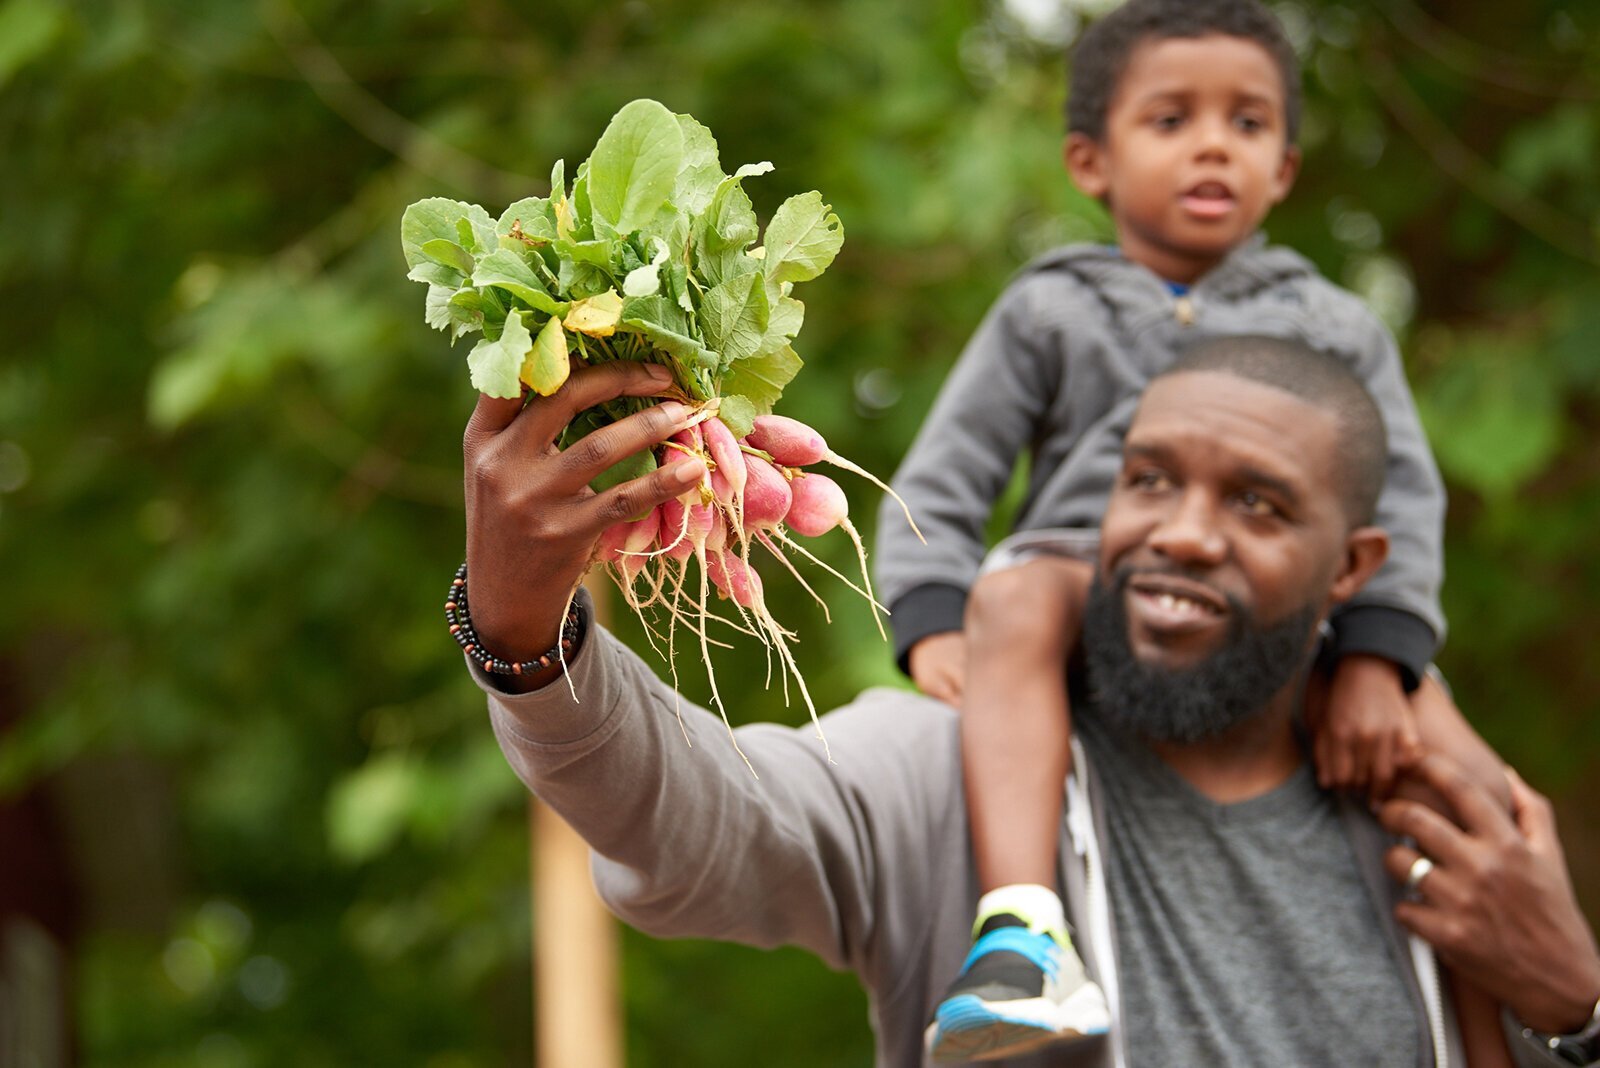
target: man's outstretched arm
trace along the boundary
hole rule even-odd
[[[612,636],[593,626],[569,658],[571,690],[558,665],[532,677],[476,676],[489,694],[491,719],[503,749],[521,778],[580,833],[603,858],[595,865],[603,893],[624,918],[653,934],[720,938],[760,945],[797,944],[833,963],[870,972],[878,927],[874,912],[883,869],[907,887],[926,882],[926,850],[896,852],[895,843],[920,833],[917,812],[927,812],[924,764],[945,757],[947,784],[955,778],[949,711],[907,695],[871,697],[827,719],[834,766],[812,731],[761,725],[739,731],[748,768],[717,717],[682,700]],[[558,393],[521,402],[482,398],[465,433],[468,589],[478,636],[495,658],[524,661],[552,647],[570,595],[590,561],[596,540],[606,527],[686,491],[705,471],[698,463],[676,464],[595,495],[589,480],[618,461],[671,435],[689,413],[682,405],[662,404],[612,425],[558,452],[555,439],[574,414],[614,396],[651,396],[668,385],[642,365],[618,363],[577,370]],[[907,817],[875,830],[869,812],[887,808]],[[917,705],[883,716],[882,702]],[[932,717],[927,731],[913,727],[917,712]]]

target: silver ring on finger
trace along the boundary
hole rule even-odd
[[[1434,862],[1426,856],[1420,854],[1409,868],[1404,885],[1406,893],[1415,895],[1419,893],[1421,883],[1434,868]]]

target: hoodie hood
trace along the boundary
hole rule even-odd
[[[1145,267],[1125,258],[1115,245],[1083,243],[1060,247],[1041,255],[1024,267],[1022,274],[1044,271],[1060,271],[1078,277],[1090,291],[1097,293],[1117,320],[1130,323],[1149,315],[1152,308],[1169,308],[1174,300],[1166,280]],[[1317,275],[1314,266],[1300,254],[1281,246],[1269,246],[1261,234],[1255,234],[1192,285],[1188,293],[1203,300],[1236,303],[1281,286],[1297,286]]]

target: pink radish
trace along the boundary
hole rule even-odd
[[[802,473],[790,482],[793,502],[785,518],[786,525],[798,534],[809,537],[819,536],[836,527],[844,529],[856,549],[866,598],[875,605],[864,546],[858,532],[848,517],[848,501],[841,487],[827,476],[813,473]],[[882,625],[875,610],[872,616],[882,634]]]
[[[783,520],[789,528],[806,537],[819,537],[847,520],[848,501],[841,487],[829,477],[814,473],[805,473],[796,477],[790,484],[792,503]]]
[[[686,506],[682,497],[664,503],[661,507],[661,527],[660,538],[664,544],[663,550],[669,558],[685,562],[702,547],[713,528],[715,511],[711,505],[696,503]],[[694,497],[692,493],[685,496],[693,502]]]
[[[752,447],[768,453],[777,464],[793,467],[805,467],[822,461],[828,456],[829,450],[823,437],[812,428],[792,418],[778,415],[762,415],[755,418],[754,427],[745,440]]]
[[[703,539],[703,547],[707,553],[721,553],[728,545],[728,529],[723,510],[713,505],[699,505],[695,508],[704,508],[709,514],[709,524]]]
[[[751,455],[744,458],[748,476],[744,493],[743,525],[748,530],[766,530],[782,522],[791,509],[793,500],[790,482],[770,463],[758,456]]]
[[[881,633],[881,608],[872,593],[863,544],[848,517],[845,491],[831,478],[800,469],[823,461],[859,473],[887,491],[887,487],[854,464],[832,452],[820,434],[800,421],[780,416],[760,416],[743,442],[716,415],[718,404],[708,401],[656,454],[659,466],[700,461],[705,473],[692,488],[637,521],[615,524],[604,532],[596,549],[596,562],[606,565],[633,611],[656,608],[669,624],[663,633],[644,621],[652,645],[661,637],[676,679],[676,652],[681,639],[697,641],[710,686],[710,704],[726,716],[710,654],[711,646],[727,647],[708,634],[715,623],[755,636],[768,650],[769,682],[775,653],[787,697],[791,677],[815,723],[817,712],[791,649],[795,634],[780,624],[766,603],[762,579],[751,558],[752,546],[771,553],[831,619],[829,608],[794,565],[801,558],[833,575],[867,600]],[[792,535],[819,536],[836,527],[843,527],[855,546],[862,573],[860,587],[810,551]],[[736,619],[707,604],[712,587],[738,614]]]
[[[852,472],[872,482],[899,503],[911,528],[920,540],[925,541],[904,501],[885,483],[855,463],[833,452],[819,433],[809,426],[789,417],[773,415],[756,416],[752,432],[745,438],[748,444],[767,453],[778,464],[789,467],[806,467],[819,462],[825,462]]]
[[[618,567],[629,584],[646,565],[646,558],[642,554],[646,553],[656,541],[660,533],[662,512],[658,509],[653,509],[641,520],[615,524],[602,534],[600,544],[601,559]]]
[[[707,553],[707,568],[712,582],[723,595],[742,607],[759,610],[762,599],[762,584],[759,576],[747,562],[732,552]]]
[[[738,498],[744,492],[746,480],[744,457],[734,436],[720,419],[710,418],[700,425],[706,451],[716,466],[715,475],[719,474],[731,493],[726,499],[719,495],[718,499],[731,506],[736,506]]]

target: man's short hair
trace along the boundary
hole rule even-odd
[[[1298,59],[1277,18],[1257,0],[1131,0],[1092,25],[1071,50],[1066,116],[1069,133],[1082,133],[1097,142],[1103,141],[1108,111],[1134,50],[1145,41],[1223,35],[1251,40],[1262,46],[1277,65],[1283,81],[1287,142],[1296,143],[1300,119],[1301,93]]]
[[[1388,454],[1387,435],[1381,412],[1363,382],[1347,364],[1335,356],[1299,341],[1257,336],[1210,338],[1185,349],[1177,361],[1153,380],[1187,372],[1220,372],[1282,390],[1332,414],[1336,419],[1338,450],[1335,467],[1343,509],[1352,528],[1372,523],[1384,483]]]

